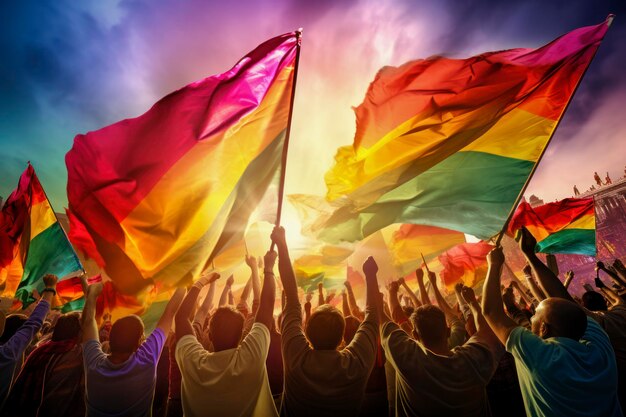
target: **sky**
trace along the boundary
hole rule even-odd
[[[57,0],[53,1],[7,0],[0,7],[0,196],[7,197],[30,159],[57,212],[67,205],[64,154],[71,148],[74,136],[142,113],[163,96],[191,82],[229,69],[240,57],[270,37],[302,27],[304,32],[287,172],[286,193],[325,194],[324,174],[332,165],[336,148],[352,143],[356,123],[352,107],[358,105],[379,68],[433,55],[466,57],[487,51],[521,47],[538,47],[575,28],[601,23],[610,12],[617,15],[530,185],[527,195],[534,193],[549,201],[570,196],[575,183],[582,192],[593,183],[593,172],[610,173],[614,179],[623,176],[626,151],[626,119],[623,114],[626,97],[626,42],[626,3],[622,0],[491,1],[439,0],[335,0],[295,1],[240,0],[235,2],[140,0],[105,1],[97,0]],[[287,217],[294,221],[294,210],[288,209]]]

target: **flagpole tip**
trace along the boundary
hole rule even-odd
[[[606,19],[606,25],[610,27],[614,19],[615,15],[613,14],[609,14]]]

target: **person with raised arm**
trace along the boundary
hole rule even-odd
[[[226,281],[224,286],[219,300],[218,307],[222,307],[228,305],[233,305],[233,303],[229,303],[229,294],[233,292],[231,292],[231,288],[234,282],[234,276],[230,275]]]
[[[418,283],[419,291],[421,299],[421,305],[430,305],[431,303],[428,293],[424,284],[424,274],[423,269],[419,268],[415,270],[416,278],[416,279]]]
[[[399,280],[395,281],[391,281],[387,286],[389,297],[389,307],[391,312],[392,318],[407,334],[411,334],[412,330],[413,330],[407,316],[402,308],[398,299],[398,294],[400,286]]]
[[[360,321],[364,321],[364,313],[359,307],[357,303],[351,283],[349,281],[345,281],[344,284],[348,297],[348,301],[351,313],[351,315],[355,317]]]
[[[281,410],[281,416],[358,416],[364,397],[367,380],[375,362],[378,318],[376,306],[379,295],[376,275],[378,268],[373,258],[369,257],[363,266],[366,279],[366,306],[365,317],[351,343],[342,350],[337,350],[343,338],[345,324],[343,316],[340,311],[333,307],[324,305],[313,312],[304,330],[301,309],[295,276],[291,263],[283,227],[276,227],[272,234],[272,239],[278,250],[280,276],[287,298],[281,330],[285,377],[285,385]]]
[[[82,326],[83,351],[86,385],[86,400],[87,416],[117,416],[121,415],[144,416],[151,415],[156,379],[156,368],[176,311],[184,295],[185,289],[177,289],[166,307],[155,329],[144,342],[144,322],[136,315],[126,316],[114,322],[110,334],[110,356],[104,353],[98,337],[98,329],[95,316],[96,312],[96,301],[103,287],[101,282],[89,286],[83,311]]]
[[[395,416],[441,416],[445,415],[482,416],[488,414],[488,405],[485,387],[494,373],[503,349],[480,315],[475,312],[476,308],[475,299],[465,299],[473,308],[477,331],[465,344],[450,349],[447,342],[450,332],[444,312],[437,306],[424,304],[417,308],[411,318],[413,328],[412,337],[405,332],[381,310],[382,324],[381,331],[382,345],[388,361],[394,369],[396,374],[395,382],[387,381],[396,386],[395,403]]]
[[[196,282],[189,291],[176,315],[175,322],[178,342],[176,346],[176,359],[180,368],[182,379],[181,399],[184,415],[189,417],[202,416],[209,414],[219,416],[276,416],[277,412],[271,395],[266,368],[266,360],[270,344],[270,329],[273,323],[273,313],[276,289],[273,269],[277,254],[273,251],[268,251],[264,258],[264,277],[259,306],[253,326],[247,335],[243,338],[244,320],[243,314],[232,306],[224,306],[217,309],[212,316],[209,323],[209,335],[214,349],[213,353],[208,351],[198,342],[189,321],[189,317],[202,287],[218,278],[218,274],[213,274]]]
[[[420,307],[421,303],[416,295],[411,289],[406,282],[406,280],[402,277],[398,279],[398,281],[399,285],[404,288],[408,295],[409,299],[412,303],[412,307],[415,308]]]
[[[586,316],[584,309],[573,301],[556,276],[535,257],[534,250],[536,243],[527,230],[523,229],[520,246],[548,297],[539,304],[531,321],[532,331],[518,325],[504,311],[501,289],[501,274],[504,258],[501,246],[494,249],[488,254],[488,273],[483,289],[483,313],[490,327],[514,358],[527,415],[535,416],[623,416],[617,396],[617,369],[613,350],[606,334],[594,320]],[[543,280],[549,272],[550,277],[547,281]],[[557,284],[553,280],[559,281],[560,291]]]
[[[448,338],[448,344],[450,348],[462,345],[466,338],[465,323],[459,317],[452,307],[448,304],[442,295],[438,287],[436,274],[432,271],[427,271],[427,275],[437,303],[439,307],[444,314],[450,330],[450,334]]]
[[[42,279],[45,286],[38,303],[28,318],[24,321],[19,320],[20,326],[11,326],[11,317],[5,318],[4,314],[0,311],[0,411],[9,392],[16,375],[16,371],[19,371],[18,366],[21,366],[23,360],[24,352],[42,326],[47,315],[50,310],[51,303],[56,293],[56,286],[58,279],[55,275],[47,274]]]

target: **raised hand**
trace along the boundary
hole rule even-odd
[[[200,279],[193,285],[199,289],[200,289],[209,284],[216,281],[216,280],[220,278],[219,274],[214,272],[210,272],[210,273],[203,274],[200,278]]]
[[[313,293],[312,292],[308,292],[305,297],[305,301],[308,303],[310,303],[312,299],[313,295]]]
[[[249,255],[245,255],[245,262],[249,268],[250,267],[252,269],[257,267],[257,259],[253,256]]]
[[[234,281],[234,276],[232,275],[230,275],[226,281],[225,285],[229,287],[231,287],[233,285]]]
[[[264,269],[265,273],[272,273],[276,260],[278,255],[276,251],[269,251],[265,254],[264,259]],[[252,256],[252,262],[255,262],[254,258]]]
[[[518,235],[519,237],[519,245],[522,252],[526,255],[535,255],[535,249],[537,242],[534,236],[524,227],[521,228]]]
[[[276,244],[279,247],[286,247],[286,243],[285,230],[282,226],[275,226],[271,234],[271,238],[272,242]]]
[[[511,284],[510,286],[505,288],[502,294],[502,298],[505,305],[509,306],[510,305],[514,305],[515,303],[515,296],[513,291],[513,287]]]
[[[432,285],[436,285],[436,274],[432,271],[428,271],[427,274],[428,279]]]
[[[494,267],[501,267],[504,263],[505,258],[504,257],[503,250],[501,246],[498,246],[493,249],[488,253],[487,257],[488,265]]]
[[[424,274],[423,270],[420,268],[419,268],[415,270],[416,277],[418,281],[423,280]]]
[[[347,289],[351,289],[351,283],[349,281],[345,281],[344,284],[344,285]]]
[[[42,277],[43,281],[46,288],[55,289],[58,281],[58,277],[56,275],[52,274],[47,274]]]
[[[474,290],[470,287],[464,286],[462,286],[461,290],[461,294],[463,298],[468,304],[477,303],[477,302]]]
[[[98,282],[93,284],[88,287],[87,296],[93,298],[97,298],[102,292],[103,288],[103,284],[102,282]]]
[[[399,282],[397,281],[389,281],[386,286],[389,292],[392,292],[397,293],[399,290]]]
[[[378,266],[376,262],[373,257],[369,256],[363,265],[363,270],[365,275],[368,276],[375,276],[378,271]]]

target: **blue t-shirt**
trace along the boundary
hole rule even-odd
[[[87,416],[94,417],[133,416],[150,416],[151,412],[156,380],[156,368],[166,337],[162,330],[157,327],[139,348],[128,360],[121,364],[113,364],[102,350],[100,342],[96,340],[89,340],[83,344],[83,354],[85,371]]]
[[[567,338],[559,337],[543,339],[523,327],[518,327],[512,330],[507,341],[506,349],[514,356],[521,390],[528,416],[623,416],[617,396],[617,370],[614,352],[607,335],[595,321],[588,317],[586,331],[580,342]]]

